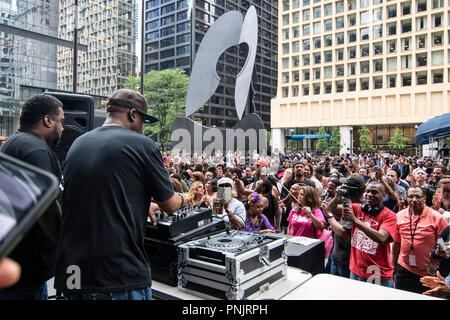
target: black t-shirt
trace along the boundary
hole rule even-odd
[[[282,188],[281,195],[281,199],[283,199],[288,195],[288,191],[292,186],[293,185],[297,183],[302,184],[313,187],[315,190],[316,188],[316,184],[311,180],[307,178],[304,178],[303,182],[300,183],[295,180],[295,176],[293,176],[293,177],[284,183],[284,188]]]
[[[64,168],[65,184],[63,199],[63,217],[61,234],[57,257],[55,288],[66,293],[71,290],[79,292],[105,292],[135,290],[151,286],[150,266],[144,247],[145,228],[151,200],[164,201],[173,196],[174,192],[158,148],[150,138],[118,126],[104,126],[96,129],[77,138],[69,150]],[[76,281],[70,287],[66,286],[76,275],[73,266],[80,272],[80,287],[76,287]]]
[[[26,234],[9,256],[21,265],[21,277],[14,287],[19,287],[41,285],[46,281],[54,276],[56,253],[56,245],[44,232],[37,222]],[[52,173],[62,181],[62,173],[60,164],[53,150],[42,140],[34,134],[19,130],[12,134],[1,147],[0,151],[11,156]]]

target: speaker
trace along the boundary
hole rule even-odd
[[[92,97],[87,95],[53,92],[44,92],[44,94],[48,94],[53,96],[62,101],[64,113],[64,122],[63,126],[64,130],[61,137],[60,143],[57,145],[52,147],[57,155],[62,166],[70,147],[76,138],[88,131],[94,129],[94,101]]]

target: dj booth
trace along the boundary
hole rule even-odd
[[[253,233],[229,229],[222,219],[212,215],[212,209],[196,207],[188,207],[169,215],[157,214],[157,224],[155,228],[149,222],[146,229],[145,248],[151,265],[154,297],[160,299],[177,297],[182,291],[184,295],[213,299],[239,300],[244,299],[258,299],[275,294],[281,297],[290,288],[294,288],[314,274],[322,272],[324,265],[324,241],[300,237],[290,237],[285,235],[272,233]]]

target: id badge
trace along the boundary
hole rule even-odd
[[[412,266],[416,266],[416,260],[415,255],[409,255],[409,265]]]

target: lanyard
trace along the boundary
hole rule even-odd
[[[411,208],[409,208],[409,212],[410,228],[411,241],[411,245],[410,248],[412,252],[414,249],[413,243],[415,234],[417,229],[418,223],[419,225],[419,221],[421,217],[420,215],[418,219],[417,218],[416,224],[414,230],[414,232],[412,232],[412,215]]]

